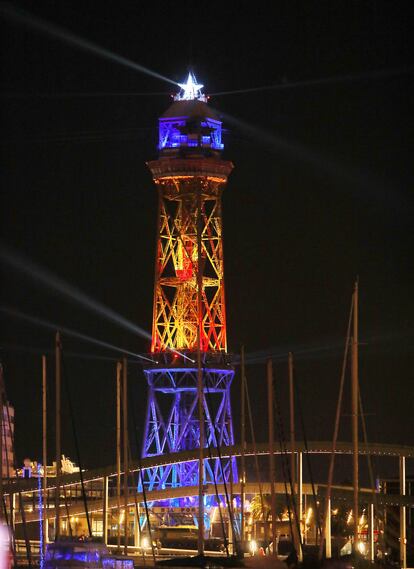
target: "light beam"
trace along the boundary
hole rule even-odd
[[[243,94],[267,91],[276,91],[297,88],[342,83],[360,81],[367,79],[375,79],[391,77],[406,74],[412,74],[414,70],[414,66],[405,66],[401,67],[377,70],[354,74],[337,75],[335,76],[297,81],[285,81],[278,84],[245,88],[241,89],[223,91],[209,94],[212,96],[219,96]]]
[[[76,35],[62,27],[35,16],[8,3],[2,2],[0,5],[0,14],[10,21],[23,25],[43,33],[50,37],[58,39],[72,46],[100,57],[114,62],[126,67],[176,86],[176,82],[163,75],[156,72],[129,59],[113,52],[108,49]]]
[[[113,322],[147,340],[151,341],[151,334],[110,308],[95,300],[81,290],[65,281],[51,272],[33,263],[29,260],[11,250],[2,244],[0,244],[0,260],[19,272],[30,277],[43,285],[50,290],[58,293],[70,300],[75,301],[83,307]]]
[[[85,334],[60,325],[19,311],[15,309],[4,306],[0,306],[0,312],[1,312],[10,316],[53,331],[58,330],[63,334],[101,347],[115,351],[132,356],[136,358],[154,363],[153,359],[141,355],[119,347],[102,340],[97,339]]]
[[[40,283],[50,290],[59,293],[64,297],[79,304],[83,307],[92,312],[151,342],[152,337],[151,334],[141,327],[135,324],[112,309],[95,300],[85,293],[52,273],[46,269],[40,267],[24,257],[11,250],[3,244],[0,244],[0,260],[14,269]],[[194,360],[185,354],[175,349],[170,349],[168,350],[179,355],[185,359],[194,363]]]
[[[396,203],[396,198],[400,197],[395,186],[391,192],[386,184],[376,176],[369,172],[353,166],[342,163],[333,156],[326,152],[323,154],[296,141],[290,141],[279,134],[254,125],[246,121],[219,110],[215,109],[228,123],[234,126],[271,151],[276,151],[295,163],[299,162],[307,165],[319,176],[327,177],[338,186],[345,187],[348,192],[355,194],[372,205],[373,201],[380,203],[384,207],[396,209],[400,205]]]

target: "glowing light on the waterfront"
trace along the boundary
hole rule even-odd
[[[357,545],[358,551],[363,555],[365,554],[366,550],[366,546],[364,542],[360,541]]]
[[[208,99],[200,92],[204,85],[202,84],[198,84],[194,75],[192,72],[188,72],[187,83],[178,83],[182,90],[173,98],[178,101],[183,100],[198,100],[205,101]]]

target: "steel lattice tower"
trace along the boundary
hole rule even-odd
[[[199,448],[199,429],[196,357],[199,333],[202,354],[203,396],[205,446],[214,447],[234,444],[230,398],[230,388],[234,373],[227,351],[223,253],[221,195],[233,165],[221,158],[221,123],[201,92],[202,85],[197,85],[192,73],[169,109],[159,118],[159,159],[147,163],[158,190],[159,202],[151,352],[155,363],[144,370],[149,389],[142,457],[155,456]],[[173,465],[162,466],[145,471],[144,483],[149,490],[179,486],[196,486],[198,482],[198,464],[196,460]],[[238,479],[235,458],[220,460],[204,460],[204,484]]]

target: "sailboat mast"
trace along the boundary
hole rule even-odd
[[[61,347],[60,332],[57,330],[55,340],[55,368],[56,394],[56,478],[55,501],[55,541],[59,539],[60,535],[60,499],[61,465]]]
[[[289,351],[288,358],[289,393],[290,421],[290,432],[291,462],[290,466],[291,474],[291,493],[292,509],[294,518],[292,526],[292,540],[300,560],[302,560],[301,538],[300,533],[301,515],[300,510],[298,513],[298,504],[296,498],[296,444],[295,421],[294,379],[293,364],[293,354]]]
[[[43,527],[43,549],[44,547],[43,555],[46,551],[47,537],[47,459],[47,377],[46,356],[42,354],[42,444],[43,466],[43,506],[44,510],[43,521],[44,526]]]
[[[358,535],[358,504],[359,482],[359,466],[358,455],[359,449],[358,426],[358,395],[359,391],[358,366],[358,282],[356,280],[353,297],[353,327],[352,350],[352,387],[351,391],[352,397],[352,408],[351,412],[352,418],[353,463],[353,499],[354,521],[354,550],[357,551]]]
[[[292,501],[296,500],[295,499],[295,484],[296,480],[295,471],[295,425],[294,404],[293,363],[293,357],[291,352],[289,352],[288,357],[289,392],[290,416],[290,434],[291,456],[291,463],[290,467],[291,469],[292,491]]]
[[[241,536],[240,545],[241,551],[244,551],[245,518],[244,512],[245,504],[245,485],[246,479],[245,456],[246,435],[245,414],[246,377],[245,376],[245,358],[244,345],[241,348]]]
[[[120,552],[120,540],[121,536],[120,531],[121,505],[121,367],[121,363],[117,361],[116,374],[116,456],[117,478],[117,551]]]
[[[127,396],[127,389],[128,385],[127,378],[127,360],[124,356],[122,365],[123,371],[123,386],[122,393],[123,415],[123,443],[124,465],[124,536],[125,540],[124,547],[124,554],[127,555],[128,553],[129,507],[128,509],[128,419]]]
[[[275,485],[275,468],[274,445],[274,407],[273,370],[272,361],[268,359],[267,366],[267,376],[268,398],[268,411],[269,433],[269,468],[271,496],[272,535],[273,551],[273,556],[277,557],[276,536],[276,508]]]

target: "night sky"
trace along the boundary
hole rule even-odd
[[[208,94],[270,86],[279,88],[212,96],[209,103],[221,113],[226,131],[224,156],[236,165],[223,196],[225,268],[229,349],[236,354],[243,343],[248,354],[274,355],[277,391],[286,421],[287,385],[286,352],[296,352],[295,369],[308,439],[331,439],[345,332],[354,279],[360,275],[360,380],[370,440],[414,445],[413,349],[413,230],[412,43],[407,4],[377,1],[323,2],[51,2],[1,4],[2,63],[2,240],[11,249],[49,270],[150,332],[151,326],[157,205],[156,192],[145,162],[156,157],[157,120],[170,104],[175,86],[72,46],[10,16],[23,10],[178,82],[184,80],[190,64]],[[85,467],[113,464],[115,452],[115,353],[64,336],[64,365],[72,396]],[[41,458],[41,353],[53,354],[54,332],[2,314],[1,351],[8,397],[16,408],[16,449],[19,463],[26,456]],[[149,342],[72,303],[3,264],[1,289],[2,305],[66,326],[135,352],[148,352]],[[258,440],[266,440],[265,358],[247,369]],[[147,388],[140,365],[130,363],[130,396],[137,416],[137,438],[141,441]],[[68,407],[64,404],[63,451],[76,461]],[[232,391],[236,436],[239,441],[239,378],[237,374]],[[340,438],[350,440],[349,392],[347,388]],[[53,357],[49,357],[50,406],[53,400]],[[49,442],[52,460],[54,436],[52,413]]]

